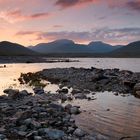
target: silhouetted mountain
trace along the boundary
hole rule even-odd
[[[32,46],[29,48],[31,49],[38,52],[43,53],[103,53],[110,52],[121,47],[122,46],[112,46],[108,44],[101,42],[92,42],[88,44],[90,45],[75,44],[72,40],[62,39],[63,40],[58,40],[48,43],[42,43],[35,46],[34,47]]]
[[[91,50],[95,53],[105,53],[110,52],[119,48],[122,47],[121,45],[113,46],[109,44],[103,43],[105,42],[97,41],[96,42],[92,42],[88,44],[88,47],[91,49],[93,49]]]
[[[112,52],[111,51],[111,56],[118,57],[140,57],[140,41],[136,41],[136,42],[131,43],[123,47]]]
[[[75,44],[72,40],[62,39],[63,40],[58,40],[48,43],[42,43],[30,48],[31,49],[38,52],[46,54],[49,53],[91,53],[92,50],[88,47],[85,45],[79,44]]]
[[[4,41],[0,42],[0,55],[4,55],[8,56],[13,55],[34,55],[38,54],[38,53],[31,50],[21,45],[14,43],[12,43],[7,41]]]

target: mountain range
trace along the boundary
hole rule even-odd
[[[76,57],[80,56],[89,57],[140,57],[140,41],[133,42],[127,45],[123,46],[119,45],[115,46],[113,46],[109,44],[104,43],[100,41],[92,42],[87,45],[79,44],[74,43],[72,40],[62,39],[63,40],[58,40],[48,43],[42,43],[35,46],[25,47],[19,44],[14,43],[6,41],[4,41],[0,42],[0,56],[6,55],[7,56],[11,56],[30,55],[44,55],[53,57],[54,56],[61,56]]]
[[[104,43],[100,41],[94,42],[89,43],[88,45],[78,44],[74,43],[72,40],[62,39],[63,40],[58,40],[48,43],[42,43],[35,46],[30,47],[31,50],[32,48],[32,50],[37,52],[46,54],[51,53],[105,53],[110,52],[119,48],[123,46],[114,46]]]

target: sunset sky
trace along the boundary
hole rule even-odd
[[[102,41],[113,44],[126,44],[130,42],[140,40],[140,0],[0,0],[0,42],[5,40],[13,42],[19,43],[26,46],[33,45],[44,42],[49,42],[58,39],[71,39],[78,43],[83,43],[87,44],[91,41]]]

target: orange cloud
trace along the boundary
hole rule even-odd
[[[48,18],[50,15],[50,13],[46,12],[42,13],[44,12],[40,13],[37,13],[29,15],[25,15],[19,10],[16,10],[12,11],[4,11],[0,12],[0,18],[8,22],[13,23],[21,21],[35,19],[44,18]]]

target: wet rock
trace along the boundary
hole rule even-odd
[[[70,91],[66,88],[63,88],[58,91],[60,93],[65,93],[66,94]]]
[[[33,120],[30,125],[31,128],[33,129],[37,129],[41,127],[41,124],[38,122]]]
[[[63,111],[64,110],[63,106],[59,105],[60,104],[50,103],[48,106],[51,108],[56,109],[58,111]]]
[[[83,93],[78,93],[73,96],[77,99],[87,99],[87,96]]]
[[[6,139],[6,136],[4,134],[0,134],[0,140],[2,140]]]
[[[72,127],[68,127],[67,133],[68,133],[72,134],[75,130],[76,129]]]
[[[69,98],[64,94],[62,94],[61,97],[62,102],[64,102]]]
[[[24,123],[27,127],[28,126],[31,124],[32,120],[33,119],[29,118],[25,120],[24,119]]]
[[[72,105],[71,104],[67,104],[65,107],[66,110],[70,110],[71,107],[72,109]]]
[[[86,133],[82,130],[78,128],[74,131],[74,135],[79,136],[77,137],[82,137],[86,135]]]
[[[44,94],[44,90],[43,89],[39,87],[35,87],[33,90],[35,94]]]
[[[70,113],[73,114],[79,114],[80,112],[79,108],[75,106],[70,108]]]
[[[24,96],[28,96],[30,94],[26,91],[28,90],[22,90],[22,92],[21,90],[19,94],[24,97]]]
[[[18,131],[17,133],[18,135],[23,137],[26,136],[27,132],[22,131]]]
[[[140,97],[140,83],[137,83],[134,87],[134,95],[135,95],[139,97]]]
[[[73,89],[71,93],[74,95],[75,94],[83,92],[82,91],[78,89]]]
[[[41,134],[45,134],[47,138],[48,138],[52,140],[56,140],[60,139],[65,136],[65,133],[63,131],[55,129],[43,128],[45,129],[40,129],[39,131]]]
[[[41,136],[34,136],[34,140],[43,140]]]
[[[5,89],[3,92],[9,95],[7,96],[12,99],[17,99],[19,94],[19,90],[17,89]]]

